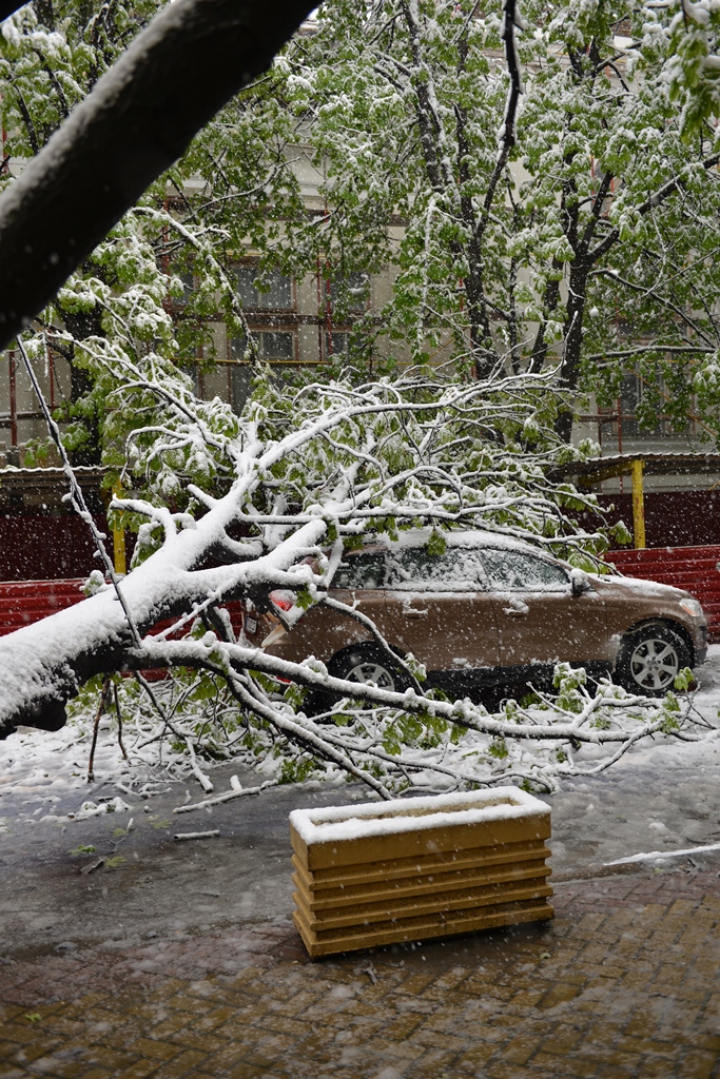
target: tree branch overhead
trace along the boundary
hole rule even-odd
[[[277,52],[312,8],[311,0],[275,0],[271,10],[260,0],[175,0],[149,25],[90,95],[72,114],[41,154],[26,166],[20,177],[0,199],[0,348],[5,347],[51,299],[69,275],[136,201],[150,183],[180,157],[197,131],[237,92],[268,67]]]

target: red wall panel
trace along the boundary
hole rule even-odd
[[[74,577],[87,577],[94,568],[103,568],[98,558],[94,556],[95,547],[88,526],[76,515],[0,515],[0,581],[41,580]],[[99,528],[107,534],[107,521],[103,515],[95,518]],[[112,532],[105,543],[112,558]]]

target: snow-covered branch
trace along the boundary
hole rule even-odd
[[[311,662],[282,669],[299,680],[283,697],[257,672],[252,676],[240,665],[222,679],[228,690],[215,696],[205,716],[195,708],[185,718],[174,715],[173,741],[183,740],[183,723],[191,740],[200,718],[205,728],[208,752],[214,757],[254,762],[262,775],[281,779],[322,777],[336,781],[347,775],[363,780],[381,797],[402,790],[450,790],[480,784],[495,785],[511,781],[545,791],[555,790],[564,777],[595,774],[607,768],[644,739],[697,740],[718,735],[698,714],[688,696],[660,701],[629,696],[617,687],[605,683],[592,693],[584,686],[584,672],[558,667],[555,694],[537,693],[533,704],[522,707],[510,700],[493,715],[480,705],[466,700],[455,703],[413,692],[401,694],[328,677],[318,665]],[[126,694],[125,706],[141,750],[153,732],[162,732],[162,721]],[[336,702],[326,713],[307,716],[296,689],[302,682],[334,688]],[[165,656],[176,645],[188,662],[198,661],[212,670],[214,661],[200,643],[184,641],[149,646],[152,657]],[[257,652],[254,659],[271,668],[272,660]],[[241,704],[241,722],[233,712],[232,701]],[[163,688],[169,700],[176,690],[171,682]],[[234,652],[239,663],[249,662],[240,649]]]
[[[145,635],[162,619],[180,618],[183,630],[195,616],[231,599],[252,598],[262,606],[273,588],[302,590],[312,604],[323,599],[327,589],[326,560],[321,553],[340,537],[426,520],[439,526],[480,526],[531,539],[544,546],[551,542],[581,549],[593,544],[593,537],[576,537],[562,507],[567,502],[592,501],[546,479],[543,467],[563,448],[542,434],[536,418],[543,406],[545,379],[503,379],[500,386],[423,380],[412,374],[406,379],[355,386],[336,383],[301,393],[297,404],[271,392],[231,425],[221,407],[208,415],[210,430],[235,478],[226,494],[204,494],[195,486],[199,510],[170,510],[161,497],[168,483],[161,469],[155,497],[116,499],[115,507],[147,518],[140,535],[138,563],[122,582],[123,609],[109,586],[72,609],[0,640],[0,664],[5,688],[0,707],[0,723],[6,730],[20,722],[42,726],[62,721],[64,704],[86,679],[97,673],[160,662],[156,649],[165,648],[163,662],[194,665],[215,648],[209,636],[199,653],[181,653],[178,642],[145,638],[139,649],[128,626]],[[174,413],[174,438],[164,448],[150,443],[144,452],[169,470],[183,465],[175,449],[185,424],[198,425],[181,411]],[[220,666],[227,673],[254,663],[262,670],[266,661],[245,652],[228,652]],[[504,431],[504,443],[488,435],[488,429]],[[221,553],[225,564],[207,564]],[[296,428],[292,422],[296,414],[305,417]]]
[[[148,187],[151,182],[181,156],[194,135],[232,95],[268,67],[273,56],[311,10],[311,0],[272,0],[272,5],[257,0],[179,0],[166,6],[83,102],[77,106],[43,152],[34,159],[0,199],[0,347],[6,346],[53,297],[67,277]]]

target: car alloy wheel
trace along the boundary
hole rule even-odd
[[[409,684],[407,678],[392,663],[381,649],[371,645],[357,647],[337,656],[329,666],[330,672],[336,677],[390,691],[403,692]]]
[[[628,691],[654,697],[660,697],[673,688],[675,679],[680,671],[689,664],[690,657],[687,645],[677,632],[662,624],[652,624],[633,632],[625,638],[621,647],[616,668],[617,681]]]
[[[347,680],[377,687],[383,689],[394,691],[395,685],[391,672],[379,662],[369,661],[363,661],[351,669],[346,676]]]

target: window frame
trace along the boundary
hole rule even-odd
[[[271,312],[293,314],[297,313],[297,291],[295,278],[284,274],[279,270],[273,270],[269,273],[276,273],[288,283],[290,300],[289,304],[280,306],[263,302],[263,296],[270,296],[272,290],[266,293],[260,291],[254,283],[255,278],[259,277],[259,261],[251,259],[243,259],[234,264],[233,270],[236,280],[235,293],[247,316],[253,313],[264,314]],[[249,284],[254,293],[253,299],[258,301],[250,304],[244,302],[241,293],[239,275],[242,270],[246,270],[252,273],[253,281]],[[250,317],[247,321],[253,321]]]

